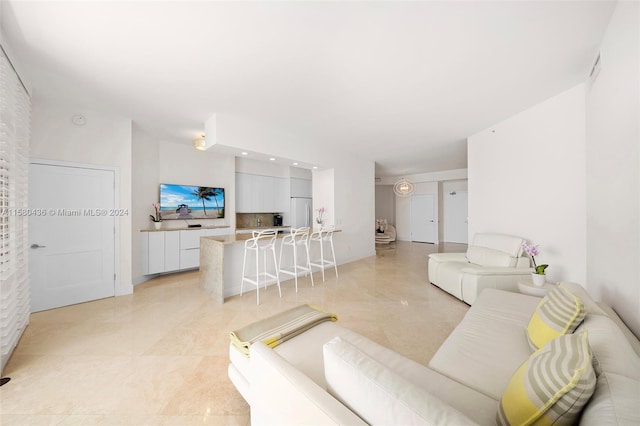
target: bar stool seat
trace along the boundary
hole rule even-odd
[[[325,280],[325,268],[333,266],[336,273],[336,278],[338,277],[338,273],[335,255],[333,240],[334,226],[321,228],[319,231],[314,231],[309,238],[309,242],[310,246],[314,242],[318,243],[320,255],[320,258],[310,261],[310,266],[318,268],[322,271],[323,283]],[[325,252],[324,247],[327,242],[331,252],[331,258],[325,257]]]
[[[310,227],[302,227],[296,229],[292,228],[289,235],[286,235],[282,240],[282,244],[280,248],[279,263],[279,273],[282,274],[292,275],[294,277],[296,292],[298,291],[298,272],[310,273],[312,288],[314,285],[311,268],[308,242],[310,233]],[[282,261],[283,249],[286,247],[291,247],[293,259],[292,265],[288,267],[283,267]],[[304,250],[306,254],[306,260],[304,264],[300,264],[298,257],[300,248]]]
[[[259,306],[259,299],[260,277],[265,277],[263,282],[265,289],[268,279],[275,279],[277,283],[280,297],[282,297],[278,269],[278,265],[276,260],[275,243],[277,234],[275,230],[268,230],[260,232],[253,231],[252,238],[245,241],[243,261],[242,279],[240,293],[242,297],[243,291],[243,287],[245,282],[256,286],[257,294],[257,303]],[[255,256],[255,275],[247,275],[247,256]],[[268,272],[267,267],[268,252],[272,252],[268,257],[272,257],[274,273]],[[262,254],[262,266],[260,263],[260,254]],[[261,266],[263,270],[259,271]]]

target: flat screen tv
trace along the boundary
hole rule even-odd
[[[224,218],[225,210],[225,192],[223,188],[170,184],[160,184],[160,208],[162,219],[213,219]]]

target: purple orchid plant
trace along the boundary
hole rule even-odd
[[[162,221],[162,217],[160,211],[160,204],[158,203],[152,203],[152,207],[154,208],[155,214],[156,215],[149,215],[151,220],[154,222],[160,222]]]
[[[545,270],[549,265],[545,264],[539,265],[536,264],[535,257],[539,255],[538,245],[528,244],[527,242],[523,242],[522,245],[523,250],[531,257],[536,274],[543,275],[545,274]]]

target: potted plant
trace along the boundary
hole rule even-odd
[[[532,275],[533,284],[537,286],[543,286],[546,280],[545,270],[549,265],[545,264],[537,265],[534,257],[539,255],[538,245],[528,244],[525,241],[522,245],[524,251],[530,256],[533,263],[534,271]]]
[[[155,229],[159,229],[161,225],[162,219],[162,217],[160,211],[160,204],[158,203],[152,203],[152,207],[154,208],[155,213],[154,215],[150,215],[150,218],[154,224]]]
[[[316,219],[317,224],[321,226],[320,227],[322,226],[324,222],[323,215],[325,211],[324,207],[320,207],[322,208],[317,209],[318,213],[318,215]]]

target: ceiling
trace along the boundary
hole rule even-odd
[[[586,80],[615,3],[608,1],[427,1],[423,2],[377,1],[267,1],[261,2],[161,1],[2,1],[1,27],[35,96],[58,97],[128,116],[142,131],[159,140],[189,144],[204,130],[204,122],[215,113],[233,114],[278,128],[285,128],[303,144],[322,143],[327,149],[351,151],[376,162],[376,176],[394,176],[466,168],[466,137]]]

